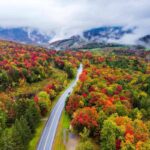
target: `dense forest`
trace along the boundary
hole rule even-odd
[[[83,59],[84,70],[80,77],[80,81],[75,89],[73,93],[68,99],[66,105],[66,111],[69,115],[71,119],[71,124],[73,128],[76,132],[80,134],[81,138],[81,142],[77,145],[77,150],[93,150],[94,148],[93,140],[99,145],[100,149],[105,150],[146,150],[150,149],[150,83],[150,64],[142,57],[123,55],[116,55],[112,52],[108,53],[100,52],[92,53],[88,52],[87,57]]]
[[[51,108],[51,104],[59,94],[68,84],[75,75],[79,62],[78,60],[70,55],[61,54],[55,51],[47,51],[45,48],[23,45],[11,42],[0,41],[0,150],[27,150],[29,141],[34,137],[35,131],[41,119],[49,113]]]
[[[81,140],[77,147],[77,150],[94,150],[94,144],[97,144],[101,150],[146,150],[150,149],[150,68],[150,64],[142,57],[135,55],[123,55],[119,53],[115,53],[113,50],[109,51],[103,50],[82,50],[70,51],[72,50],[61,51],[49,50],[41,47],[37,47],[19,44],[11,42],[0,41],[0,150],[26,150],[30,141],[34,136],[36,128],[43,118],[49,114],[53,103],[57,97],[68,85],[75,77],[78,66],[82,63],[84,68],[78,83],[73,92],[68,98],[66,102],[65,110],[69,116],[71,125],[74,131],[80,136]]]

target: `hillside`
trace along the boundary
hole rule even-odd
[[[1,26],[0,31],[0,39],[11,41],[18,42],[26,44],[33,44],[44,45],[48,43],[51,38],[52,35],[47,34],[37,29],[32,28],[28,27],[24,27],[8,28],[2,28]]]
[[[42,121],[47,117],[54,105],[57,100],[58,95],[62,92],[74,77],[76,69],[79,63],[77,59],[76,59],[71,56],[62,56],[55,51],[46,51],[46,49],[40,47],[36,47],[19,44],[12,42],[0,41],[0,119],[0,149],[12,149],[25,150],[30,148],[35,149],[35,148],[40,137],[40,135],[37,137],[37,129],[42,131],[42,127],[44,127],[45,122]],[[31,145],[29,144],[32,140],[34,141]]]
[[[125,48],[113,48],[113,47],[105,49],[82,50],[70,51],[72,50],[60,51],[50,50],[37,46],[25,45],[12,42],[0,41],[0,119],[1,126],[0,131],[0,148],[5,149],[13,148],[20,150],[32,150],[36,148],[46,122],[46,121],[61,94],[60,101],[63,95],[63,91],[67,88],[69,84],[75,77],[78,66],[82,63],[83,69],[76,87],[73,89],[73,92],[66,95],[68,97],[65,106],[65,113],[63,113],[63,119],[68,122],[62,122],[58,129],[59,135],[58,139],[56,138],[54,143],[58,143],[54,147],[61,145],[66,148],[65,142],[63,142],[68,134],[64,135],[64,131],[74,134],[75,132],[79,139],[77,145],[73,145],[78,149],[85,149],[89,148],[92,150],[98,148],[106,150],[111,149],[121,150],[122,149],[135,149],[139,150],[142,148],[145,150],[149,149],[150,133],[149,127],[150,105],[149,101],[150,95],[150,57],[150,53],[146,51],[132,50]]]
[[[120,40],[125,36],[130,35],[131,37],[134,32],[135,28],[129,28],[127,29],[122,26],[101,26],[103,27],[94,28],[84,31],[83,31],[78,35],[73,35],[70,37],[61,40],[55,41],[53,41],[53,38],[58,35],[54,31],[48,32],[44,32],[38,29],[29,27],[25,27],[7,28],[0,28],[0,39],[5,40],[23,43],[26,44],[38,45],[47,47],[52,49],[63,50],[68,49],[89,48],[105,47],[112,46],[112,47],[117,46],[127,46],[122,43],[120,45]],[[144,35],[146,36],[141,37],[135,41],[135,46],[140,45],[144,47],[149,47],[149,35]],[[50,41],[52,40],[53,42]]]

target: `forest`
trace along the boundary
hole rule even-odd
[[[82,62],[83,66],[83,71],[79,78],[79,81],[73,92],[66,101],[65,110],[70,119],[70,124],[74,132],[80,136],[80,141],[76,149],[79,150],[94,150],[94,144],[98,145],[99,149],[104,150],[146,150],[150,149],[150,63],[142,57],[135,55],[122,55],[118,54],[113,51],[99,50],[69,50],[61,51],[49,50],[45,48],[19,44],[12,42],[0,41],[0,150],[27,150],[30,142],[34,137],[36,129],[43,118],[50,114],[53,103],[57,98],[75,77],[77,69]]]
[[[74,57],[68,54],[60,54],[54,50],[50,51],[40,47],[36,47],[14,43],[12,42],[0,41],[0,150],[24,150],[28,149],[28,145],[30,141],[34,136],[36,129],[43,118],[47,116],[50,112],[52,107],[52,103],[74,77],[76,70],[77,66],[79,65],[79,61]]]
[[[150,81],[150,64],[142,57],[133,56],[127,55],[117,55],[113,52],[107,53],[98,51],[93,53],[87,52],[83,61],[84,69],[81,75],[77,86],[72,94],[68,99],[65,106],[66,111],[70,117],[71,121],[71,125],[74,131],[79,134],[81,138],[80,142],[77,147],[77,150],[94,150],[94,144],[92,143],[97,143],[99,149],[104,150],[146,150],[150,149]]]

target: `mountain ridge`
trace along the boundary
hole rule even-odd
[[[5,40],[13,41],[22,43],[31,44],[38,44],[40,45],[47,44],[51,38],[51,36],[37,29],[28,27],[22,27],[8,28],[4,28],[0,27],[0,39]]]
[[[94,28],[84,31],[80,34],[76,35],[74,35],[65,39],[60,40],[52,42],[50,42],[55,36],[57,34],[52,32],[50,33],[43,32],[38,29],[34,28],[26,27],[6,28],[4,28],[0,27],[0,39],[28,44],[39,45],[47,47],[51,49],[55,49],[60,50],[69,49],[88,48],[95,46],[101,47],[109,45],[124,45],[118,41],[126,35],[130,35],[134,33],[134,28],[125,28],[122,26],[101,26],[103,27]],[[142,37],[141,37],[136,41],[135,45],[139,45],[147,47],[150,47],[150,35],[148,34]]]

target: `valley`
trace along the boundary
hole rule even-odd
[[[55,150],[68,150],[73,148],[75,150],[95,150],[99,149],[106,150],[110,149],[115,150],[126,150],[130,149],[137,150],[145,150],[149,149],[150,135],[150,124],[149,120],[150,112],[150,71],[149,52],[144,49],[132,50],[125,47],[112,47],[92,49],[82,49],[58,51],[52,50],[37,46],[26,45],[12,42],[0,41],[0,119],[1,126],[0,131],[0,149],[31,150],[37,149],[42,150],[54,149]]]
[[[0,150],[150,150],[150,0],[127,0],[123,1],[119,0],[48,0],[2,0],[0,3]]]

